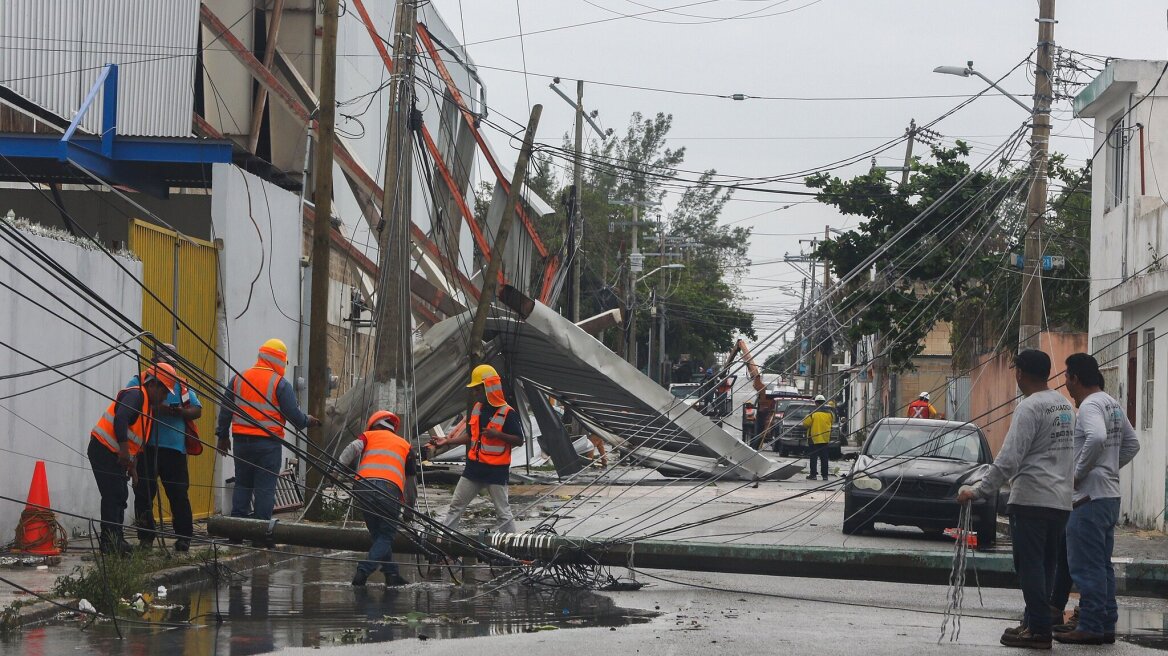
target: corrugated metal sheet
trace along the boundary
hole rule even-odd
[[[182,356],[199,365],[207,376],[217,379],[217,361],[209,345],[217,345],[217,264],[218,250],[210,243],[185,237],[179,238],[174,232],[134,219],[130,231],[130,249],[141,259],[143,266],[143,280],[147,291],[143,292],[142,326],[163,341],[173,342]],[[211,514],[214,510],[214,469],[217,458],[207,447],[201,456],[189,457],[190,499],[196,516]],[[216,407],[210,400],[202,397],[203,413],[197,424],[203,442],[213,442]],[[185,328],[176,329],[175,320],[168,309],[176,305],[178,317],[198,335]],[[175,266],[177,243],[179,294],[175,304]]]
[[[73,117],[102,67],[109,62],[119,64],[119,134],[133,136],[190,136],[198,26],[199,0],[6,0],[0,3],[0,28],[3,32],[0,61],[0,83],[52,112],[67,118]],[[90,111],[82,125],[86,131],[97,134],[101,125],[100,106]]]

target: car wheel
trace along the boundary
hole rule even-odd
[[[860,516],[857,512],[855,508],[850,494],[845,496],[844,511],[844,518],[842,528],[843,533],[849,535],[857,535],[873,528],[873,520]]]

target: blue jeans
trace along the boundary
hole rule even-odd
[[[231,517],[248,517],[267,520],[271,518],[274,506],[276,485],[281,462],[283,444],[281,440],[268,437],[235,436],[233,440],[235,475]]]
[[[367,560],[360,561],[357,570],[368,575],[380,568],[388,580],[399,575],[398,567],[392,560],[392,546],[399,522],[401,510],[401,493],[397,486],[383,479],[358,480],[354,486],[353,491],[372,539],[372,543]]]
[[[1011,505],[1010,522],[1014,564],[1026,605],[1024,622],[1033,634],[1049,636],[1052,632],[1052,614],[1049,602],[1054,587],[1059,555],[1059,545],[1066,529],[1066,515],[1050,509],[1037,509],[1041,514],[1033,515],[1026,511],[1016,512]]]
[[[1080,592],[1080,613],[1078,630],[1093,634],[1114,633],[1118,617],[1118,608],[1116,600],[1116,584],[1113,565],[1111,559],[1114,546],[1114,529],[1118,520],[1120,504],[1120,498],[1103,498],[1088,501],[1073,510],[1067,525],[1067,552],[1071,576]]]

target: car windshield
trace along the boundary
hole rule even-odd
[[[784,415],[784,419],[803,419],[814,410],[815,406],[807,404],[792,404],[787,407]]]
[[[675,398],[685,398],[694,396],[699,387],[696,383],[691,385],[675,385],[671,386],[670,391]]]
[[[872,456],[897,457],[914,457],[925,456],[959,460],[971,462],[979,462],[981,451],[981,442],[976,431],[962,428],[951,428],[932,426],[916,426],[909,424],[883,424],[871,436],[865,454]]]

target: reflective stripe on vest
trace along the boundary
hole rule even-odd
[[[153,418],[150,411],[149,398],[143,386],[136,388],[127,388],[119,392],[115,399],[103,414],[91,432],[91,437],[96,439],[113,452],[117,452],[119,448],[115,433],[114,424],[116,414],[122,395],[131,389],[140,389],[143,396],[143,404],[139,410],[138,419],[127,427],[127,435],[128,449],[131,456],[137,455],[142,449],[149,439]]]
[[[405,468],[411,449],[410,442],[388,430],[370,430],[363,434],[366,444],[356,471],[356,477],[360,479],[381,479],[389,481],[404,492],[406,476]]]
[[[909,404],[908,409],[908,418],[930,418],[929,403],[918,400]]]
[[[283,437],[285,420],[276,400],[276,390],[282,376],[275,371],[264,367],[257,366],[243,372],[234,378],[232,387],[237,407],[234,412],[231,425],[232,434],[239,435]]]
[[[482,404],[477,402],[472,410],[469,426],[471,433],[471,444],[467,454],[468,460],[473,460],[490,465],[510,465],[512,446],[504,441],[481,434],[480,423]],[[488,424],[489,429],[501,431],[511,410],[509,406],[504,405],[497,409]]]

